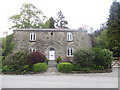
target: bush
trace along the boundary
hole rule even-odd
[[[8,55],[3,62],[3,66],[8,67],[6,65],[10,66],[11,70],[15,72],[21,72],[25,69],[22,67],[25,67],[23,66],[27,64],[27,57],[29,53],[27,52],[29,51],[18,51],[18,52]]]
[[[93,68],[89,68],[91,67],[87,68],[80,68],[80,71],[89,71],[93,70]]]
[[[29,72],[30,70],[29,65],[25,65],[24,64],[23,69],[24,74],[25,72]]]
[[[59,63],[57,66],[58,71],[63,72],[71,72],[73,69],[73,65],[70,63]]]
[[[33,70],[36,72],[46,71],[47,69],[47,64],[45,63],[37,63],[33,65]]]
[[[80,71],[81,70],[81,66],[78,64],[73,64],[73,70],[76,71]]]
[[[9,35],[5,38],[2,40],[2,47],[3,51],[2,49],[2,55],[6,57],[7,55],[11,54],[14,48],[13,37],[14,39],[14,34],[10,34],[12,35]]]
[[[58,58],[56,60],[57,64],[58,63],[63,60],[61,58],[59,55]]]
[[[94,63],[97,67],[95,68],[106,69],[110,69],[111,67],[111,63],[113,59],[113,56],[111,51],[107,49],[96,48],[92,48],[92,49],[94,52],[95,57],[94,62]]]
[[[2,71],[5,72],[10,72],[11,70],[9,65],[6,65],[2,67]]]
[[[42,63],[46,61],[46,56],[41,53],[42,52],[37,51],[35,52],[30,53],[30,55],[28,57],[28,63],[31,68],[34,64],[38,63]]]
[[[94,52],[92,50],[88,50],[81,49],[77,50],[74,54],[73,60],[75,64],[78,64],[82,67],[91,67],[92,63],[93,65],[94,57]]]

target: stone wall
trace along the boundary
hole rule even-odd
[[[30,33],[33,32],[31,29],[30,31],[24,30],[14,30],[14,39],[15,47],[14,51],[23,50],[29,50],[29,47],[34,47],[39,51],[40,51],[47,56],[48,59],[48,53],[50,49],[50,48],[54,48],[55,50],[55,57],[56,59],[59,55],[60,56],[64,59],[67,58],[67,48],[71,47],[73,48],[73,52],[79,48],[91,48],[92,46],[91,38],[90,37],[86,32],[87,31],[77,32],[72,32],[73,36],[73,41],[67,41],[67,32],[61,32],[63,31],[58,32],[50,31],[44,31],[46,32],[38,30],[34,31],[37,34],[36,35],[36,40],[35,42],[31,42],[30,39]]]

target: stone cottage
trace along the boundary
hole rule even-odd
[[[92,46],[91,38],[87,33],[87,32],[83,30],[69,29],[20,29],[18,30],[14,30],[14,39],[15,47],[14,51],[21,50],[29,50],[31,52],[36,51],[36,50],[41,52],[46,55],[47,59],[50,60],[54,60],[59,56],[61,56],[62,59],[71,58],[73,57],[73,52],[80,48],[91,48]]]

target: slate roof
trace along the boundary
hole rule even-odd
[[[12,31],[35,31],[48,32],[87,32],[85,30],[81,30],[80,28],[80,30],[76,29],[17,29]]]

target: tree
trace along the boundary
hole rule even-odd
[[[13,37],[15,36],[12,34],[10,35],[9,35],[2,39],[2,47],[3,51],[2,49],[2,55],[5,56],[9,55],[11,52],[12,54],[12,52],[14,48]]]
[[[108,41],[108,46],[111,51],[113,51],[114,56],[120,57],[120,3],[116,1],[114,1],[111,6],[109,18],[107,22],[107,28],[108,26],[107,30],[108,29],[107,33]]]
[[[54,27],[55,21],[52,16],[49,20],[50,22],[49,28],[56,28]]]
[[[56,28],[54,26],[54,22],[55,22],[52,16],[50,19],[45,22],[45,24],[43,24],[43,28]]]
[[[23,29],[38,28],[42,28],[42,25],[44,21],[46,18],[46,16],[44,16],[42,11],[38,10],[33,4],[23,4],[21,10],[19,14],[15,15],[14,15],[9,18],[12,23],[15,24],[9,29]]]
[[[57,27],[63,28],[67,28],[67,26],[65,26],[69,23],[65,20],[64,21],[65,18],[62,12],[63,11],[61,11],[57,13],[57,17],[56,22],[55,22]]]
[[[108,40],[107,36],[106,33],[107,35],[107,30],[105,29],[101,31],[100,30],[100,34],[94,37],[95,43],[94,47],[107,48],[109,47],[107,47],[108,45],[107,40]]]

